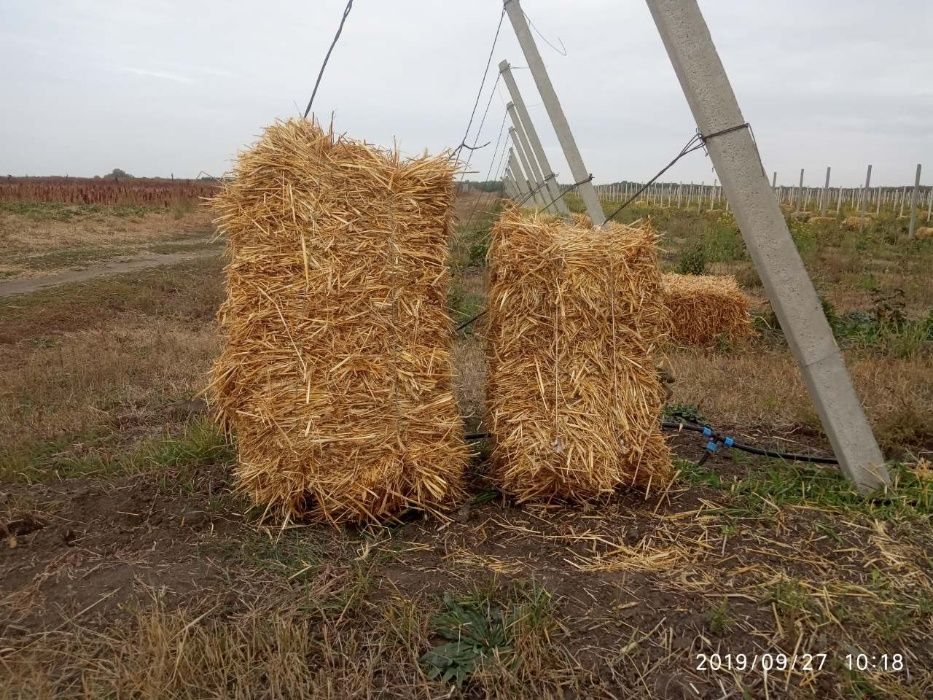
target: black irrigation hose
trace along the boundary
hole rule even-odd
[[[722,443],[732,448],[758,455],[792,461],[801,461],[819,464],[838,464],[837,458],[815,455],[807,455],[795,453],[790,453],[760,448],[734,441],[731,437],[726,436],[705,426],[683,421],[679,422],[663,421],[661,426],[666,429],[670,429],[679,431],[684,430],[700,433],[710,437],[714,443]],[[711,452],[707,450],[707,455]]]
[[[788,453],[760,448],[737,442],[707,427],[687,422],[680,422],[662,421],[662,428],[680,431],[685,430],[708,435],[716,443],[722,442],[732,448],[758,455],[792,461],[801,461],[819,464],[839,464],[835,458],[815,455],[808,455],[793,453]],[[476,441],[491,437],[491,433],[470,433],[465,435],[466,441]],[[708,448],[698,462],[698,466],[702,465],[712,453]]]

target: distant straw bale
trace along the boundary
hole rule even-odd
[[[849,216],[844,218],[842,224],[845,229],[852,231],[863,229],[871,225],[872,221],[870,217]]]
[[[659,430],[664,393],[653,358],[665,341],[667,318],[657,260],[657,234],[647,225],[635,227],[613,223],[601,230],[536,215],[524,216],[513,208],[502,215],[493,230],[489,255],[491,278],[485,331],[489,348],[488,397],[491,429],[494,436],[493,475],[504,491],[523,501],[553,499],[583,501],[605,498],[620,486],[665,487],[672,475],[670,452]]]
[[[270,126],[256,145],[239,156],[234,177],[214,200],[219,227],[228,237],[230,261],[226,269],[227,297],[218,316],[226,344],[212,371],[211,399],[223,424],[237,438],[239,485],[256,503],[289,517],[307,517],[332,521],[376,521],[391,518],[408,507],[434,509],[462,495],[461,482],[468,455],[453,395],[449,348],[452,330],[447,311],[448,273],[448,231],[453,195],[452,166],[446,157],[426,157],[405,161],[397,154],[337,136],[306,120],[295,120]]]
[[[920,227],[915,230],[915,238],[920,240],[924,239],[933,238],[933,227]]]
[[[808,222],[812,224],[825,225],[830,225],[838,223],[837,218],[832,216],[818,216],[812,217]]]
[[[809,221],[811,217],[811,213],[806,211],[795,211],[790,214],[790,218],[795,221],[805,222]]]
[[[733,276],[697,275],[672,274],[663,275],[664,299],[670,315],[670,339],[672,344],[684,347],[706,347],[712,345],[720,338],[731,340],[741,340],[747,338],[752,331],[749,309],[751,300],[742,292]]]

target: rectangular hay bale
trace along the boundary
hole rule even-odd
[[[664,394],[653,359],[665,339],[667,315],[662,300],[656,233],[647,225],[625,226],[617,223],[599,230],[578,222],[567,223],[545,215],[524,216],[514,209],[505,212],[493,229],[489,258],[491,277],[485,333],[489,347],[488,395],[491,430],[494,437],[493,474],[504,491],[521,501],[550,500],[589,501],[608,497],[621,485],[663,488],[672,476],[670,451],[659,429]]]
[[[227,296],[218,316],[225,343],[212,371],[211,399],[224,426],[237,438],[239,486],[257,503],[291,518],[304,516],[335,521],[382,521],[410,508],[434,509],[462,496],[462,479],[468,458],[460,416],[454,402],[449,348],[453,329],[447,310],[448,274],[448,231],[453,201],[453,167],[447,157],[425,157],[405,161],[399,155],[328,133],[310,121],[294,120],[270,126],[255,146],[239,155],[234,177],[214,200],[218,225],[228,238],[230,259],[226,269]]]
[[[683,347],[705,347],[713,345],[719,338],[734,341],[746,339],[752,334],[751,318],[749,312],[750,300],[742,291],[734,277],[726,275],[689,275],[670,273],[663,276],[664,297],[670,316],[671,331],[670,338],[672,344]]]

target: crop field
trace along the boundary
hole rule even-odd
[[[0,203],[55,203],[97,205],[114,205],[152,207],[166,207],[189,206],[216,192],[217,184],[212,180],[191,180],[155,178],[112,177],[98,178],[40,177],[8,177],[0,179]]]
[[[64,183],[42,181],[33,192],[0,187],[0,462],[0,697],[405,697],[924,698],[933,693],[933,305],[933,240],[908,240],[896,215],[874,217],[862,231],[845,230],[840,219],[790,220],[791,232],[818,291],[897,486],[890,493],[867,499],[855,494],[835,468],[720,450],[699,465],[706,441],[696,434],[668,432],[678,476],[665,492],[624,492],[604,506],[515,505],[486,478],[489,444],[476,440],[469,475],[470,500],[444,518],[416,515],[387,527],[339,527],[270,521],[233,488],[234,448],[215,425],[201,395],[219,345],[215,315],[223,296],[223,252],[192,183],[136,193],[103,183],[62,196]],[[748,342],[669,350],[664,363],[672,381],[665,416],[706,422],[736,439],[785,451],[827,454],[830,448],[730,212],[637,204],[623,212],[623,222],[648,217],[661,233],[664,271],[733,274],[753,301],[755,334]],[[458,324],[476,316],[486,304],[489,229],[504,204],[495,194],[466,192],[457,200],[449,310]],[[485,396],[482,324],[458,330],[453,351],[456,397],[469,432],[483,432]],[[27,280],[49,286],[8,291]]]

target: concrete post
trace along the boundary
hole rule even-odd
[[[928,205],[927,220],[928,224],[931,220],[931,214],[933,214],[933,187],[931,187],[928,196]]]
[[[540,188],[541,182],[537,180],[531,167],[522,143],[519,139],[516,129],[513,127],[509,129],[509,133],[512,140],[514,150],[517,155],[528,183],[529,189],[537,206],[543,209],[547,203],[546,195],[542,193]]]
[[[530,198],[530,192],[527,179],[518,162],[515,156],[514,150],[510,149],[509,158],[509,167],[512,173],[515,178],[520,196],[520,202],[526,204]]]
[[[594,226],[601,227],[605,222],[605,216],[591,181],[582,182],[591,176],[585,165],[557,96],[531,33],[519,0],[505,0],[505,8],[541,97],[570,168],[574,182],[580,182],[578,190]]]
[[[839,187],[837,193],[837,200],[836,213],[838,217],[841,212],[842,207],[843,195],[843,187]]]
[[[804,197],[803,193],[804,169],[801,169],[800,174],[798,189],[798,194],[796,199],[795,210],[799,211],[801,208],[801,203]]]
[[[880,186],[876,188],[876,216],[880,216],[882,201],[882,191]]]
[[[855,392],[818,297],[767,182],[756,145],[748,129],[741,128],[706,141],[708,152],[734,209],[736,221],[802,374],[843,472],[863,492],[891,484],[883,458]],[[696,0],[646,0],[702,135],[742,125],[745,121]]]
[[[828,202],[829,190],[831,167],[827,165],[824,187],[821,194],[819,211],[821,216],[825,215],[826,206]]]
[[[866,213],[865,210],[865,201],[870,186],[870,182],[872,167],[870,163],[867,168],[866,179],[864,187],[860,196],[858,205],[859,227],[859,231],[861,232],[864,226]]]
[[[517,189],[510,172],[507,169],[503,177],[503,185],[506,195],[513,200],[517,199]]]
[[[507,112],[513,124],[510,133],[517,137],[520,146],[518,150],[520,158],[524,154],[523,166],[527,163],[529,173],[539,194],[540,194],[546,210],[554,213],[558,211],[555,205],[551,203],[552,198],[548,193],[547,187],[537,161],[533,154],[529,143],[513,103],[509,102],[506,106]]]
[[[503,60],[499,65],[500,73],[505,83],[530,146],[531,155],[535,158],[540,168],[543,179],[546,183],[546,189],[550,200],[554,200],[554,205],[561,216],[568,217],[569,211],[564,201],[554,173],[548,160],[539,137],[513,75],[508,61]]]

